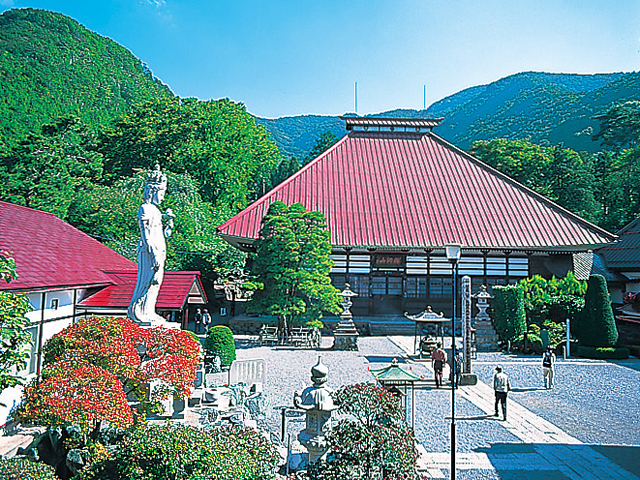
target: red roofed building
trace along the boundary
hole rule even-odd
[[[481,285],[508,284],[532,274],[563,276],[572,267],[572,254],[598,248],[614,240],[616,236],[588,222],[513,180],[444,140],[431,131],[441,120],[362,118],[344,117],[350,133],[291,177],[219,227],[221,236],[238,248],[250,250],[258,234],[262,218],[273,201],[279,200],[289,204],[300,202],[309,210],[318,210],[325,214],[331,234],[334,265],[332,276],[335,285],[340,288],[348,281],[357,294],[352,310],[355,315],[400,315],[405,311],[421,311],[426,304],[450,312],[452,269],[444,254],[444,245],[453,242],[463,244],[458,275],[471,275],[474,292]]]
[[[0,290],[12,291],[26,294],[34,310],[26,315],[33,322],[30,331],[34,341],[30,361],[25,375],[39,375],[41,363],[41,353],[44,343],[55,334],[71,324],[77,317],[91,314],[125,316],[131,298],[137,275],[137,264],[117,253],[98,241],[49,213],[0,201],[0,251],[9,252],[16,262],[18,278],[9,283],[0,279]],[[166,272],[157,305],[159,313],[171,315],[173,320],[182,322],[185,328],[189,304],[202,304],[207,301],[199,278],[199,272]],[[5,397],[11,393],[3,393],[0,403],[6,403],[7,407],[0,406],[0,425],[4,424],[4,415],[12,405]]]

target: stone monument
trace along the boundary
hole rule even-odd
[[[327,451],[328,446],[326,442],[325,435],[331,430],[331,415],[335,407],[331,396],[332,390],[325,385],[327,380],[328,369],[318,357],[318,363],[311,369],[313,386],[306,388],[300,395],[297,391],[294,395],[294,406],[306,412],[305,428],[298,436],[299,442],[309,451],[309,463],[316,463]]]
[[[141,236],[137,249],[138,272],[136,285],[127,314],[129,318],[143,325],[153,325],[164,324],[164,319],[154,311],[164,274],[164,267],[166,256],[166,248],[165,239],[171,235],[175,216],[169,208],[163,215],[158,207],[163,201],[167,186],[167,177],[160,171],[160,166],[156,165],[154,170],[148,176],[144,190],[144,200],[137,213],[137,218]]]
[[[331,349],[346,351],[356,351],[359,349],[358,344],[358,339],[359,335],[356,328],[350,308],[353,304],[351,299],[358,295],[350,289],[350,286],[347,282],[343,291],[337,294],[343,298],[342,306],[344,311],[340,314],[340,319],[334,331],[334,343]]]

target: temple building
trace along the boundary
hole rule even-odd
[[[595,250],[615,240],[615,235],[581,218],[494,169],[446,141],[433,132],[442,119],[414,119],[343,117],[349,133],[333,146],[254,203],[220,226],[218,230],[222,237],[238,248],[249,252],[258,235],[262,218],[273,201],[279,200],[289,204],[300,202],[308,209],[324,213],[331,233],[333,268],[331,275],[334,285],[341,289],[346,281],[357,294],[352,309],[354,316],[401,316],[404,311],[419,312],[427,305],[450,314],[453,271],[444,251],[444,244],[456,243],[462,244],[462,255],[458,263],[458,278],[468,274],[472,280],[472,291],[476,292],[482,284],[489,286],[509,284],[534,274],[562,276],[574,268],[574,254]]]

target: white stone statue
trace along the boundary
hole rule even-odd
[[[163,215],[157,207],[163,201],[167,186],[166,176],[160,171],[160,166],[156,165],[155,169],[149,174],[144,190],[144,201],[139,208],[137,215],[141,236],[137,249],[138,270],[136,287],[127,313],[128,317],[141,324],[154,324],[163,323],[164,319],[155,312],[155,307],[161,285],[163,280],[166,251],[165,237],[169,237],[172,231],[174,214],[169,208]],[[163,219],[167,221],[163,227]]]

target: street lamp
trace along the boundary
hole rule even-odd
[[[452,306],[451,329],[451,334],[452,348],[451,353],[452,357],[451,361],[452,375],[451,387],[452,397],[451,430],[451,470],[450,479],[455,480],[456,469],[455,454],[456,450],[455,443],[455,390],[454,385],[456,376],[454,355],[455,351],[455,329],[456,299],[457,265],[461,255],[461,245],[456,243],[445,244],[445,250],[448,261],[452,264]]]

